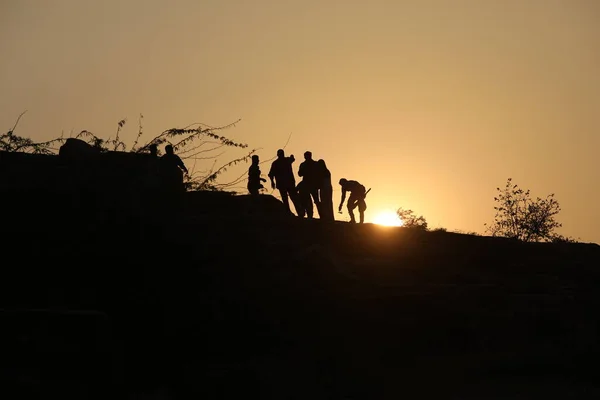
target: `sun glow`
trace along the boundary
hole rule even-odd
[[[398,216],[395,212],[391,211],[385,211],[380,213],[374,218],[373,223],[384,226],[402,226],[403,224],[402,220]]]

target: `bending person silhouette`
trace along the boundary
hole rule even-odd
[[[358,206],[360,223],[364,223],[364,212],[367,207],[365,200],[366,194],[367,193],[364,186],[358,182],[353,180],[348,180],[343,178],[338,181],[342,188],[342,198],[338,210],[340,213],[348,191],[350,194],[347,204],[347,208],[350,216],[350,222],[355,223],[354,209]]]
[[[267,180],[261,177],[261,173],[259,165],[259,155],[252,155],[252,163],[250,167],[248,173],[248,182],[247,187],[250,194],[255,196],[259,195],[259,190],[265,187],[261,184]]]
[[[320,217],[322,217],[322,213],[320,209],[319,190],[319,167],[316,161],[312,160],[312,154],[309,150],[304,153],[305,162],[304,160],[299,167],[298,175],[303,178],[304,183],[301,187],[302,191],[299,195],[304,198],[307,195],[312,197],[312,201],[310,203],[310,208],[306,209],[307,216],[312,219],[313,211],[312,202],[316,205]],[[303,201],[307,207],[309,203],[307,201]]]
[[[271,182],[271,186],[273,189],[278,188],[282,201],[290,214],[292,213],[289,204],[288,198],[291,199],[298,215],[300,214],[300,207],[298,203],[294,174],[292,168],[292,164],[295,160],[293,155],[286,157],[283,149],[279,149],[277,152],[277,159],[272,162],[268,176]]]
[[[331,174],[326,165],[325,160],[321,159],[317,161],[319,176],[319,182],[318,186],[320,203],[321,208],[319,212],[322,220],[334,221],[333,198],[333,192],[331,178]]]

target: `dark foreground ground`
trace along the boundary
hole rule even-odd
[[[421,232],[404,229],[280,218],[261,219],[250,216],[157,214],[155,218],[115,215],[95,219],[81,212],[63,212],[7,215],[2,227],[1,336],[2,398],[271,399],[532,399],[598,398],[600,394],[598,355],[600,247],[592,244],[523,244],[501,239],[437,232]]]

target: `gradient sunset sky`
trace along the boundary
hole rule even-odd
[[[261,160],[271,158],[292,133],[286,152],[297,156],[296,172],[304,150],[312,150],[315,159],[324,158],[333,175],[335,208],[340,203],[339,178],[356,179],[372,190],[368,197],[367,222],[386,209],[409,208],[425,216],[431,227],[484,233],[484,223],[493,221],[495,188],[504,186],[507,178],[541,198],[553,192],[563,208],[557,219],[564,224],[559,233],[589,242],[600,242],[600,0],[463,0],[357,1],[107,0],[0,0],[0,130],[9,131],[18,115],[28,109],[15,133],[41,141],[87,129],[104,138],[113,135],[118,121],[128,117],[122,136],[131,145],[137,132],[137,117],[142,112],[146,140],[165,130],[198,122],[218,126],[242,119],[236,127],[222,133],[259,149]],[[222,179],[243,174],[245,164]],[[223,162],[242,153],[231,152],[222,157]],[[269,166],[262,163],[261,170],[266,176]]]

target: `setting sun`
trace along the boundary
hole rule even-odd
[[[402,226],[403,224],[401,220],[395,212],[391,211],[385,211],[380,213],[374,218],[373,223],[384,226]]]

